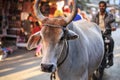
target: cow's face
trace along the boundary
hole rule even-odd
[[[60,21],[64,22],[61,18],[61,21],[60,20],[56,19],[54,20],[53,18],[52,20],[46,19],[45,21],[44,19],[42,23],[44,23],[43,26],[43,27],[40,34],[41,36],[41,41],[42,47],[43,57],[41,63],[41,70],[47,72],[54,72],[57,66],[57,64],[58,60],[63,52],[64,52],[63,49],[65,45],[67,40],[74,39],[78,37],[77,34],[76,34],[73,32],[60,25],[58,25],[63,23],[60,23],[62,22]],[[55,23],[59,23],[57,24]]]
[[[44,25],[41,31],[42,48],[43,56],[41,63],[41,70],[45,71],[46,72],[53,72],[55,69],[57,65],[56,62],[57,64],[57,59],[58,59],[63,48],[64,42],[65,41],[61,40],[63,35],[63,31],[61,26],[57,24],[58,25],[54,24],[50,24],[53,22],[55,21],[49,21],[47,20],[48,21],[43,21],[44,24],[48,24],[49,25]],[[55,22],[57,21],[56,19]],[[50,23],[48,22],[52,22]]]
[[[39,20],[42,22],[43,26],[42,30],[41,28],[41,34],[40,32],[41,38],[42,49],[43,57],[41,63],[41,69],[46,72],[51,72],[55,71],[55,70],[57,66],[57,62],[62,52],[64,45],[66,41],[67,40],[72,39],[74,39],[78,36],[75,33],[69,30],[68,30],[64,27],[62,27],[70,23],[75,16],[76,14],[76,8],[77,0],[73,0],[73,8],[70,16],[61,18],[57,19],[59,18],[52,18],[54,19],[46,18],[46,17],[42,15],[41,11],[39,11],[39,5],[40,7],[39,2],[42,0],[35,0],[34,8],[34,12],[36,16],[38,19]]]

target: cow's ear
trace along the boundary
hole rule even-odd
[[[79,37],[80,36],[71,30],[68,30],[67,36],[67,40],[73,40]]]
[[[26,47],[28,50],[33,50],[31,49],[37,48],[37,47],[40,43],[41,42],[41,38],[40,33],[42,31],[39,31],[35,33],[30,36],[27,42]]]

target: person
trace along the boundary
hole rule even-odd
[[[90,20],[85,11],[81,11],[80,13],[82,17],[82,19],[87,20],[85,21],[90,21]]]
[[[40,26],[38,22],[34,22],[33,25],[33,27],[31,31],[31,34],[35,34],[37,32],[41,30],[42,26]],[[36,57],[39,57],[41,54],[41,50],[42,44],[39,44],[36,49],[35,54]],[[39,40],[39,37],[36,37],[33,41],[33,43]]]
[[[41,4],[40,9],[41,13],[45,15],[43,16],[49,17],[50,11],[50,7],[48,3],[49,3],[49,1],[45,2],[41,0]]]
[[[50,12],[49,17],[52,18],[54,17],[54,14],[57,8],[57,7],[56,3],[51,3],[50,6]]]
[[[28,21],[29,14],[28,17],[26,13],[27,18],[26,16],[26,19],[22,20],[22,25],[21,23],[23,30],[23,32],[27,35],[31,34],[30,33],[30,26],[31,24],[29,20]],[[24,14],[25,14],[25,13],[24,12]]]
[[[42,50],[41,52],[42,44],[39,44],[36,49],[35,56],[38,57],[42,57],[42,52],[41,54]]]
[[[72,20],[75,21],[82,20],[82,15],[80,14],[81,12],[80,8],[77,7],[77,13],[74,19]]]
[[[74,19],[72,20],[74,21],[83,20],[90,21],[86,13],[86,12],[81,10],[81,6],[77,6],[77,13]]]
[[[38,22],[34,22],[33,25],[31,32],[31,34],[33,34],[41,30],[41,27]]]
[[[114,19],[113,15],[109,13],[106,11],[107,5],[105,1],[100,1],[99,3],[99,7],[100,11],[94,16],[93,15],[93,20],[92,21],[98,24],[101,30],[101,32],[109,36],[110,40],[110,45],[109,43],[110,51],[109,49],[110,54],[108,58],[108,65],[111,66],[113,65],[113,55],[114,45],[114,41],[112,37],[111,36],[111,32],[115,30],[112,26],[114,26],[115,19]],[[103,38],[104,40],[104,37]]]

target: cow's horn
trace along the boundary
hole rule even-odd
[[[34,11],[35,14],[38,19],[38,20],[43,21],[41,20],[45,19],[45,17],[41,12],[39,8],[39,1],[41,0],[35,0],[34,7],[33,5]]]
[[[67,17],[64,19],[66,23],[65,25],[69,24],[73,19],[74,18],[76,14],[77,0],[72,0],[74,1],[72,6],[73,6],[72,10],[71,15]],[[38,19],[38,20],[43,21],[41,20],[45,19],[45,16],[43,16],[39,8],[39,1],[41,0],[35,0],[34,8],[34,12],[36,16]]]
[[[66,23],[68,24],[72,21],[75,16],[77,12],[76,6],[77,8],[77,1],[79,0],[72,0],[74,1],[72,6],[73,6],[72,10],[71,15],[65,18]]]

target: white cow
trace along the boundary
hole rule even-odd
[[[55,72],[56,78],[56,80],[90,80],[90,78],[95,70],[97,69],[103,57],[104,49],[104,45],[100,29],[98,27],[95,23],[84,21],[83,20],[81,21],[71,22],[75,15],[76,11],[76,5],[77,1],[75,0],[74,1],[73,9],[71,14],[72,15],[67,18],[51,18],[53,19],[47,18],[41,14],[42,13],[38,10],[39,0],[35,0],[35,4],[34,7],[35,13],[38,19],[42,21],[43,27],[41,30],[37,35],[40,35],[41,38],[42,48],[43,57],[41,63],[41,70],[45,72]],[[28,47],[30,48],[30,44],[32,43],[28,43],[29,45]],[[67,26],[65,25],[70,24]]]

